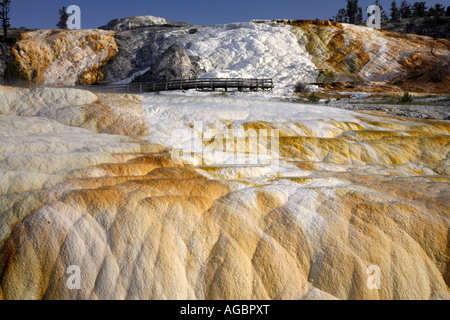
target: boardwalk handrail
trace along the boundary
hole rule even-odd
[[[98,92],[121,93],[134,93],[155,92],[173,90],[188,90],[192,89],[201,90],[210,90],[223,89],[227,91],[230,89],[236,89],[240,91],[249,90],[253,91],[266,90],[273,90],[273,80],[265,78],[260,79],[256,78],[198,78],[195,79],[159,80],[144,82],[125,84],[94,85],[82,87],[85,89]]]

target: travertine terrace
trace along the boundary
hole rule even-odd
[[[181,94],[101,95],[74,89],[16,89],[0,87],[0,297],[4,299],[450,299],[449,238],[450,128],[447,121],[416,120],[297,104],[216,96],[190,97]],[[218,135],[225,129],[278,129],[280,133],[279,165],[208,166],[208,158],[181,164],[171,157],[170,133],[176,128],[189,129],[198,121]],[[66,269],[72,265],[79,266],[82,278],[80,290],[68,290]],[[372,290],[367,284],[369,267],[375,265],[381,270],[380,290]]]

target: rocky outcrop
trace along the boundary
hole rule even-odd
[[[162,56],[170,47],[176,43],[175,38],[170,34],[173,32],[187,32],[195,27],[189,24],[170,21],[163,18],[148,16],[138,16],[112,20],[107,25],[100,27],[100,29],[120,31],[116,35],[116,39],[119,49],[119,54],[109,63],[103,69],[105,76],[102,83],[114,83],[126,80],[125,82],[130,82],[138,78],[141,80],[158,78],[160,72],[154,69],[162,58]],[[170,67],[175,74],[185,74],[186,65],[174,65]],[[199,58],[191,57],[191,64],[195,65]],[[188,60],[184,61],[189,64]]]
[[[177,44],[177,39],[180,35],[172,34],[177,32],[189,34],[190,30],[196,27],[186,24],[177,24],[173,23],[161,25],[158,24],[146,26],[147,23],[142,23],[138,29],[126,29],[121,31],[116,34],[116,39],[119,49],[118,55],[109,63],[103,69],[105,76],[103,83],[114,83],[126,80],[130,82],[134,80],[136,76],[141,76],[145,73],[150,72],[145,78],[149,79],[158,76],[158,72],[153,69],[162,58],[161,57],[172,45]],[[176,73],[184,73],[185,66],[172,65],[171,69],[181,68]],[[191,63],[195,66],[200,58],[191,55]],[[121,23],[128,23],[126,20]]]
[[[155,26],[172,28],[173,27],[182,27],[189,26],[189,24],[180,22],[173,22],[161,17],[149,16],[134,16],[125,18],[111,20],[107,25],[99,27],[99,29],[117,31],[122,31]]]
[[[184,48],[177,44],[173,44],[160,56],[149,72],[145,73],[142,77],[142,81],[150,81],[155,79],[164,80],[189,79],[195,79],[206,71],[199,66],[199,58],[197,57],[189,56]]]
[[[300,45],[304,45],[313,58],[316,65],[320,70],[318,82],[362,81],[387,81],[410,78],[428,72],[441,68],[447,74],[450,63],[450,41],[443,39],[434,40],[433,38],[411,34],[406,35],[396,32],[370,29],[370,28],[332,22],[303,20],[290,20],[284,22],[294,26],[296,30]]]
[[[58,85],[93,84],[99,82],[103,77],[103,73],[101,69],[107,62],[117,54],[118,49],[114,36],[114,32],[99,30],[40,30],[23,33],[20,41],[16,44],[12,50],[15,60],[18,64],[18,68],[25,79],[39,85]]]
[[[9,63],[13,62],[13,56],[11,50],[11,46],[5,43],[0,43],[0,84],[4,83],[4,78],[5,72]]]
[[[274,79],[276,88],[291,93],[296,82],[310,83],[315,82],[393,82],[421,76],[440,72],[439,81],[430,81],[428,86],[432,92],[448,92],[447,78],[450,62],[450,41],[409,34],[406,39],[404,34],[391,31],[376,30],[364,27],[326,21],[292,20],[258,21],[212,26],[194,26],[184,23],[177,23],[151,16],[142,16],[114,20],[101,28],[109,30],[57,31],[37,31],[25,33],[22,40],[18,42],[13,50],[15,58],[27,79],[38,84],[72,85],[76,83],[90,84],[95,83],[128,83],[136,79],[187,77],[265,77]],[[43,47],[36,44],[43,43]]]

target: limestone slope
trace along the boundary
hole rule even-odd
[[[0,297],[6,299],[450,299],[449,247],[450,127],[446,121],[414,120],[359,113],[325,107],[219,97],[189,97],[169,94],[136,96],[116,95],[96,96],[84,90],[48,89],[2,90],[0,145],[1,194],[0,199]],[[279,130],[279,151],[267,154],[274,162],[253,164],[246,157],[254,150],[263,150],[266,140],[250,140],[238,149],[239,137],[225,151],[219,147],[226,131],[275,130]],[[114,132],[110,132],[110,118],[104,118],[102,112],[92,112],[88,118],[95,118],[96,126],[84,126],[80,120],[85,106],[98,110],[107,105],[113,114],[125,110],[136,110],[135,118],[113,124]],[[77,266],[81,272],[80,289],[69,288],[69,266]],[[212,157],[212,151],[221,151],[222,157],[247,159],[243,162],[217,164]],[[375,290],[370,284],[371,266],[377,266],[381,272],[380,286]],[[34,105],[24,102],[22,110],[16,97],[39,96],[43,99]],[[209,133],[201,152],[190,143],[204,136],[199,124]],[[191,156],[180,162],[173,150],[181,147]],[[192,134],[171,139],[171,133],[178,129]],[[56,118],[50,110],[72,104],[72,111],[62,108]],[[135,132],[143,123],[146,130]]]
[[[294,20],[256,21],[208,26],[193,26],[188,24],[167,22],[164,18],[146,17],[133,17],[111,21],[105,28],[110,30],[83,30],[79,31],[43,30],[24,33],[14,48],[13,52],[21,73],[33,83],[51,85],[65,85],[103,83],[125,83],[133,81],[136,77],[144,79],[166,76],[167,72],[159,70],[161,60],[167,60],[171,49],[175,44],[179,51],[164,64],[172,65],[170,73],[177,77],[265,77],[274,79],[276,92],[287,95],[292,94],[295,83],[356,81],[361,82],[392,82],[396,80],[427,79],[431,91],[439,93],[448,92],[450,58],[450,41],[443,39],[435,40],[429,37],[388,31],[376,30],[364,27],[325,21]]]
[[[443,39],[434,39],[430,37],[399,33],[391,31],[377,30],[365,27],[331,22],[302,20],[294,21],[290,20],[284,22],[294,26],[300,43],[306,47],[308,51],[314,58],[317,67],[322,70],[318,80],[331,82],[345,80],[362,81],[389,81],[395,79],[405,79],[442,68],[444,74],[443,78],[448,77],[450,61],[450,41]]]

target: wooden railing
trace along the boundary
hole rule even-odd
[[[137,93],[154,92],[174,90],[189,90],[193,89],[200,90],[209,90],[214,91],[217,89],[221,89],[225,91],[234,90],[244,91],[247,90],[251,91],[268,90],[273,90],[273,79],[257,79],[235,78],[201,78],[199,79],[185,79],[165,81],[160,80],[147,82],[125,84],[105,85],[100,85],[82,86],[82,88],[96,92],[115,93]]]

